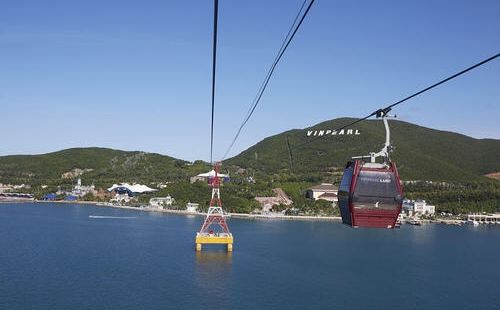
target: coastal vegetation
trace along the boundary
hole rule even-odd
[[[114,183],[123,182],[138,182],[147,183],[163,181],[174,182],[184,180],[190,176],[206,171],[209,165],[201,161],[197,161],[193,163],[163,155],[136,151],[131,152],[104,148],[74,148],[41,155],[14,155],[0,157],[0,183],[60,186],[73,184],[77,175],[65,179],[64,175],[77,169],[82,171],[81,178],[87,184],[91,183],[98,187],[106,188]]]
[[[484,212],[491,213],[500,211],[500,187],[496,179],[491,181],[475,182],[456,184],[445,183],[437,184],[422,182],[414,184],[409,184],[405,186],[406,196],[411,199],[424,199],[435,205],[438,212],[442,212],[456,214],[465,214],[471,212]]]
[[[259,208],[255,196],[273,196],[273,188],[281,188],[294,201],[290,207],[274,206],[273,211],[285,211],[290,214],[313,214],[332,215],[338,212],[328,201],[312,201],[305,197],[306,190],[315,184],[326,182],[338,185],[346,162],[352,155],[362,155],[380,149],[385,133],[382,123],[377,120],[359,123],[350,133],[331,135],[316,139],[314,133],[327,132],[354,120],[347,117],[321,123],[304,130],[292,130],[265,139],[234,157],[223,162],[222,172],[231,174],[231,181],[225,183],[222,192],[222,198],[227,211],[249,213]],[[498,211],[500,207],[500,180],[487,178],[483,175],[494,175],[500,171],[500,141],[491,139],[477,139],[454,133],[435,130],[400,121],[390,121],[394,150],[392,157],[397,163],[404,187],[406,197],[412,199],[423,199],[436,206],[438,212],[456,213]],[[113,184],[122,182],[146,184],[160,190],[152,194],[140,196],[138,203],[145,203],[153,196],[165,196],[169,194],[176,199],[178,206],[183,208],[187,202],[197,202],[203,207],[208,206],[211,191],[205,182],[190,182],[191,177],[211,169],[208,163],[201,161],[190,162],[158,154],[135,151],[130,152],[103,148],[75,148],[41,155],[16,155],[0,157],[0,184],[30,184],[19,191],[34,193],[37,198],[60,189],[71,189],[79,176],[84,184],[93,184],[103,192]],[[89,195],[84,200],[106,200],[106,197]]]

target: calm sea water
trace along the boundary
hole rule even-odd
[[[171,215],[88,206],[41,204],[0,204],[0,309],[500,309],[500,227],[460,227],[440,225],[405,226],[397,230],[353,229],[337,223],[295,221],[231,219],[229,223],[235,238],[234,254],[228,256],[222,248],[212,248],[200,254],[194,252],[194,235],[204,218]],[[129,217],[125,219],[91,219],[89,215]]]

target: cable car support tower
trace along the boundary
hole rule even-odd
[[[200,231],[196,234],[195,241],[195,247],[197,252],[201,251],[204,244],[222,244],[226,245],[227,251],[232,253],[233,247],[233,237],[228,227],[225,215],[222,208],[222,203],[220,195],[221,178],[220,174],[221,162],[213,162],[214,118],[215,94],[216,70],[217,33],[218,7],[218,0],[214,0],[214,18],[212,71],[212,92],[211,101],[212,105],[211,124],[210,156],[210,160],[213,165],[213,176],[210,171],[208,177],[208,181],[212,189],[211,199],[206,217]]]
[[[228,227],[225,215],[222,208],[222,201],[220,195],[221,177],[219,176],[221,163],[217,162],[214,166],[214,176],[209,177],[209,182],[212,189],[212,194],[208,211],[204,222],[200,230],[197,234],[195,239],[196,245],[196,251],[201,251],[203,244],[221,244],[226,245],[227,252],[232,252],[233,248],[233,237]]]

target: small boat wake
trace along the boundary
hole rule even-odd
[[[118,216],[109,216],[93,215],[89,215],[89,218],[94,219],[135,219],[136,217]]]

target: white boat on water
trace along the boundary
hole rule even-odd
[[[134,219],[137,217],[127,216],[111,216],[93,215],[89,215],[89,218],[94,219]]]
[[[405,222],[411,225],[419,226],[421,225],[421,221],[419,219],[415,218],[412,218],[408,220]]]
[[[480,223],[478,221],[474,220],[469,220],[466,222],[468,225],[479,226]]]

